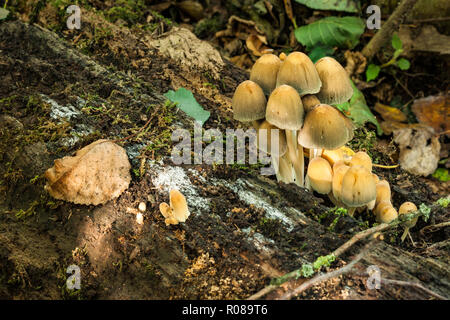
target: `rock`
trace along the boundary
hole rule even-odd
[[[79,204],[92,204],[96,205],[104,203],[119,196],[123,191],[127,189],[131,180],[130,170],[131,166],[125,151],[123,148],[112,142],[107,140],[98,140],[79,150],[74,157],[68,156],[54,161],[54,166],[46,171],[45,176],[48,181],[44,188],[55,198],[72,202]]]
[[[440,151],[441,147],[438,138],[434,133],[433,127],[424,127],[422,128],[401,128],[394,131],[394,142],[398,144],[400,149],[399,163],[403,169],[413,174],[425,176],[432,174],[436,169],[438,165]]]

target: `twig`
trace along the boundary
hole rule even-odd
[[[369,60],[373,59],[372,58],[379,50],[390,38],[394,32],[398,29],[398,27],[403,21],[408,13],[414,6],[417,0],[402,0],[398,6],[382,27],[362,50],[362,54]]]
[[[345,266],[341,268],[325,274],[319,275],[305,282],[298,287],[291,291],[289,291],[282,296],[281,296],[280,300],[288,300],[298,295],[304,291],[317,284],[339,276],[348,272],[351,271],[355,264],[357,264],[364,256],[370,246],[374,241],[370,241],[364,248],[350,263]]]
[[[121,142],[129,139],[137,135],[143,131],[151,122],[159,110],[159,108],[156,108],[156,109],[149,118],[147,122],[145,123],[143,127],[142,127],[136,132],[126,137],[113,140],[112,142],[117,143],[117,142]]]

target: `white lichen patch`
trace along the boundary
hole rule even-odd
[[[286,229],[289,233],[295,227],[296,223],[285,214],[281,211],[270,204],[255,193],[248,190],[253,188],[249,183],[241,179],[238,179],[232,184],[224,180],[212,182],[215,184],[220,184],[225,186],[235,192],[239,199],[244,202],[248,205],[252,205],[257,208],[263,209],[267,218],[275,219],[281,221],[286,227]]]
[[[155,163],[150,163],[150,173],[152,182],[159,192],[168,195],[171,189],[178,189],[186,198],[189,209],[199,210],[203,212],[209,212],[209,200],[199,195],[199,194],[196,188],[191,182],[183,167],[173,166],[169,166],[163,167]]]
[[[62,138],[59,142],[60,145],[66,147],[72,147],[77,143],[79,142],[81,138],[88,135],[92,133],[93,131],[92,127],[83,124],[79,124],[75,126],[75,127],[70,133],[70,135]]]
[[[42,99],[47,103],[50,104],[51,108],[50,117],[53,119],[57,120],[61,120],[65,119],[68,120],[81,114],[81,112],[75,107],[69,104],[64,106],[59,104],[54,100],[45,95],[41,94]]]

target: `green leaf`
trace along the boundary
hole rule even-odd
[[[402,58],[400,59],[396,62],[396,64],[401,70],[408,70],[410,67],[410,62],[406,59],[404,58]]]
[[[363,93],[359,90],[357,88],[351,80],[351,82],[354,92],[354,93],[350,101],[336,106],[336,107],[350,117],[354,123],[358,126],[363,126],[366,122],[370,122],[376,125],[378,135],[381,135],[383,132],[377,120],[368,107],[365,99]]]
[[[342,0],[338,1],[334,0],[295,0],[296,2],[304,5],[312,9],[323,10],[330,10],[350,12],[355,13],[360,11],[360,6],[358,0]]]
[[[381,69],[381,67],[377,65],[373,64],[370,64],[367,69],[366,72],[366,82],[368,82],[377,78]]]
[[[309,56],[309,57],[313,62],[314,63],[320,59],[326,56],[330,56],[334,53],[334,49],[332,47],[321,45],[315,47],[310,51]]]
[[[210,116],[210,112],[204,110],[202,106],[197,102],[192,93],[192,92],[184,88],[180,88],[175,92],[172,90],[168,91],[164,96],[173,102],[177,104],[177,107],[183,111],[189,116],[200,122],[202,126],[207,121]]]
[[[402,50],[402,43],[397,33],[395,33],[392,38],[392,47],[397,50]]]
[[[450,175],[448,169],[440,168],[439,168],[431,175],[435,178],[438,179],[443,182],[447,182],[450,181]]]
[[[365,26],[363,20],[357,17],[328,17],[319,20],[308,25],[300,27],[295,30],[295,37],[302,45],[306,46],[308,51],[319,45],[322,45],[330,47],[334,47],[334,46],[351,49],[358,44],[360,36],[364,32]]]
[[[8,16],[10,11],[3,8],[0,8],[0,21],[6,19]]]

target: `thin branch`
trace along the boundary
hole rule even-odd
[[[326,281],[330,279],[335,278],[343,274],[350,272],[355,265],[363,258],[367,251],[370,246],[372,245],[373,241],[370,241],[364,248],[350,263],[345,266],[341,268],[325,274],[319,275],[305,282],[298,287],[291,291],[286,292],[283,296],[281,296],[280,300],[288,300],[292,298],[297,296],[306,290],[315,285]]]
[[[445,222],[437,224],[427,226],[421,229],[420,232],[423,236],[425,232],[433,232],[437,229],[446,227],[450,226],[450,221],[446,221],[448,222]]]

